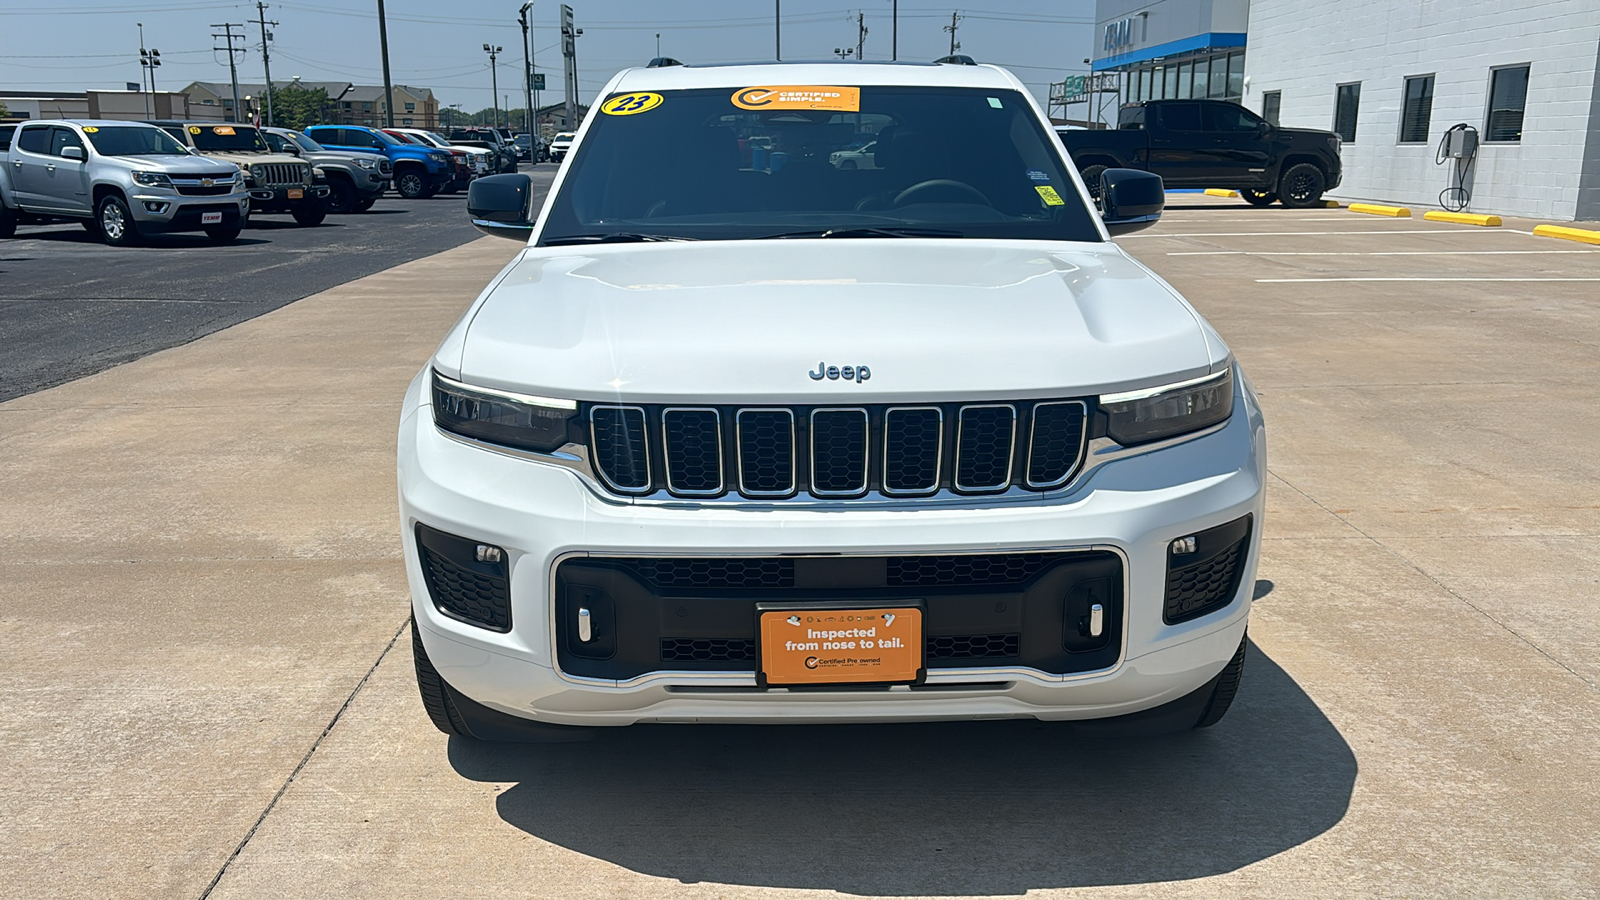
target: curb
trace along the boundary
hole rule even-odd
[[[1426,211],[1422,217],[1426,220],[1490,227],[1494,227],[1502,225],[1500,217],[1492,215],[1473,214],[1441,211]]]
[[[1204,194],[1210,196],[1220,197],[1237,198],[1241,196],[1239,192],[1235,190],[1221,189],[1205,189]]]
[[[1411,210],[1406,207],[1387,206],[1374,204],[1358,203],[1352,203],[1347,208],[1352,212],[1400,218],[1411,218]]]
[[[1591,244],[1600,245],[1600,231],[1587,230],[1546,224],[1534,226],[1532,233],[1536,236],[1549,237],[1576,241]]]

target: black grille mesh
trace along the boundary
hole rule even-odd
[[[1015,633],[1005,634],[928,637],[925,642],[927,659],[963,659],[997,657],[1016,657],[1020,655],[1020,635]]]
[[[753,661],[755,657],[755,644],[753,640],[733,639],[665,638],[660,641],[660,657],[663,662],[678,661]]]
[[[1248,541],[1247,536],[1226,550],[1202,562],[1187,566],[1169,569],[1165,596],[1164,619],[1170,624],[1198,617],[1228,604],[1237,591],[1241,570],[1240,563]]]
[[[750,494],[785,495],[794,490],[794,416],[787,410],[741,410],[738,417],[740,464],[743,491]]]
[[[596,407],[591,412],[594,434],[594,462],[606,479],[621,490],[640,491],[649,488],[650,480],[644,415],[642,409],[625,407]]]
[[[430,594],[440,609],[455,616],[501,631],[509,631],[510,623],[509,593],[505,582],[466,569],[419,544],[419,551]]]
[[[889,409],[885,415],[885,452],[887,461],[883,484],[891,492],[905,493],[930,492],[937,488],[939,481],[941,429],[941,412],[934,408]]]
[[[712,588],[776,588],[793,587],[795,583],[795,563],[792,559],[770,558],[648,558],[617,561],[619,565],[655,587]]]
[[[668,410],[663,413],[668,484],[670,490],[676,493],[710,494],[719,493],[723,486],[720,453],[721,439],[718,415],[715,410]]]
[[[1059,555],[1046,553],[1026,554],[992,554],[889,557],[888,562],[888,586],[902,586],[1016,585],[1024,583],[1059,559]]]
[[[1054,403],[1036,405],[1033,416],[1032,437],[1029,445],[1028,482],[1030,486],[1053,486],[1064,482],[1077,467],[1081,454],[1086,421],[1085,408],[1077,403]]]
[[[961,412],[958,440],[956,482],[958,488],[974,490],[998,489],[1008,485],[1010,478],[1010,459],[1014,427],[1014,410],[1008,406],[977,406],[963,408]]]
[[[818,410],[812,416],[812,490],[832,495],[857,495],[867,490],[867,466],[868,418],[865,410]]]

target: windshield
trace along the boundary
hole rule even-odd
[[[574,137],[576,133],[557,133],[553,138],[554,141],[571,141]]]
[[[776,88],[690,90],[617,96],[602,104],[555,202],[540,240],[543,245],[621,234],[649,235],[653,238],[736,239],[850,232],[839,236],[915,234],[960,237],[1100,242],[1095,220],[1067,174],[1058,146],[1021,94],[1003,89],[900,87],[808,88],[836,92],[825,100],[785,99]]]
[[[433,132],[425,132],[426,139],[436,147],[446,148],[451,146],[451,142],[447,140],[440,134]]]
[[[394,137],[380,130],[373,130],[368,133],[373,135],[379,140],[387,145],[396,146],[400,146],[401,142]]]
[[[154,127],[124,126],[85,126],[85,131],[96,152],[104,156],[188,155],[188,150],[164,131]]]
[[[424,143],[420,139],[414,136],[403,133],[390,133],[385,130],[384,134],[400,144],[417,145]]]
[[[305,135],[297,132],[291,133],[290,139],[299,146],[302,150],[310,152],[321,152],[326,149],[317,142]]]
[[[192,125],[187,128],[196,148],[203,151],[258,151],[265,152],[269,149],[259,132],[253,127],[242,125],[210,125],[206,126]]]

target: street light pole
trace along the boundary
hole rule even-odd
[[[144,93],[146,120],[152,118],[150,107],[150,92],[145,86],[147,79],[146,75],[148,54],[144,44],[142,29],[142,22],[137,23],[140,39],[141,88]]]
[[[393,111],[392,87],[386,30],[386,17],[384,5],[384,0],[377,0],[382,64],[384,83],[386,127],[394,128]]]
[[[497,130],[500,126],[500,117],[499,98],[497,82],[497,54],[503,51],[503,47],[495,46],[486,43],[482,45],[482,49],[489,55],[492,80],[492,95],[491,100],[494,107],[494,119],[492,124]]]
[[[898,23],[898,0],[893,0],[892,9],[892,60],[896,62],[898,58],[897,47]]]
[[[781,0],[775,0],[775,59],[781,62]]]
[[[520,7],[519,18],[522,30],[524,57],[524,66],[525,120],[524,125],[529,134],[533,133],[532,121],[534,110],[532,95],[532,68],[530,36],[530,13],[534,3],[529,0]]]
[[[276,27],[279,23],[275,21],[269,22],[264,19],[264,11],[266,4],[258,0],[258,21],[261,33],[264,72],[266,81],[265,101],[266,117],[266,124],[270,127],[274,125],[273,106],[273,92],[268,45],[270,34],[265,30],[268,23]]]

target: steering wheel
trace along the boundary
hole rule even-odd
[[[894,199],[893,206],[898,207],[920,202],[976,202],[986,206],[993,206],[984,194],[968,184],[950,179],[931,179],[914,184],[901,191]],[[941,195],[953,199],[938,199]]]

